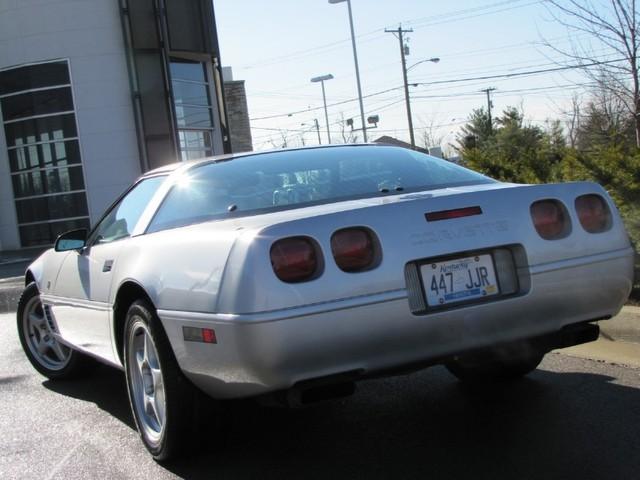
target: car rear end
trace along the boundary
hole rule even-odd
[[[515,340],[555,335],[577,324],[611,317],[619,311],[631,290],[633,252],[618,213],[606,192],[594,183],[524,186],[494,183],[367,199],[272,214],[263,217],[264,227],[249,229],[237,239],[226,266],[214,313],[159,311],[183,370],[199,386],[215,397],[239,397],[286,389],[305,382],[343,376],[362,377],[412,365],[441,361],[454,355]],[[578,343],[587,337],[565,335],[564,343]],[[185,331],[195,332],[196,338],[185,339]]]

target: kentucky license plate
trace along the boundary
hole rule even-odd
[[[428,305],[437,306],[499,294],[499,290],[491,254],[482,255],[425,264],[421,266],[421,272]]]

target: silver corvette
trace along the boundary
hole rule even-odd
[[[501,183],[451,163],[408,150],[388,146],[354,145],[289,150],[214,158],[168,166],[145,174],[113,205],[91,231],[79,230],[66,233],[26,271],[26,287],[18,308],[18,330],[26,355],[37,370],[51,379],[69,378],[85,371],[92,357],[125,370],[132,411],[144,445],[160,461],[176,453],[188,433],[201,391],[216,399],[263,397],[298,404],[352,392],[355,380],[400,373],[442,363],[461,380],[478,382],[514,379],[536,368],[545,353],[553,349],[596,340],[599,328],[592,321],[609,318],[619,312],[631,289],[633,251],[617,210],[607,193],[596,183],[521,185]]]

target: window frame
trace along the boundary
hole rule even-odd
[[[170,71],[172,61],[194,64],[199,64],[202,68],[204,75],[204,81],[176,78],[170,73],[172,104],[173,111],[176,128],[176,133],[179,158],[182,162],[202,159],[210,157],[217,154],[215,140],[215,136],[220,127],[217,123],[218,113],[216,98],[214,73],[212,67],[209,62],[201,59],[196,59],[178,54],[171,54],[168,60]],[[208,105],[200,105],[188,103],[177,102],[173,86],[173,82],[188,84],[192,84],[204,86],[208,96]],[[196,107],[208,110],[211,121],[211,127],[193,126],[179,126],[178,121],[177,108],[182,105],[189,107]],[[208,137],[211,145],[209,149],[197,149],[181,148],[180,137],[180,132],[201,132]],[[205,152],[208,150],[211,152],[205,156],[191,157],[190,154],[197,152]]]
[[[87,189],[87,181],[83,155],[82,143],[79,138],[79,132],[76,102],[70,58],[57,58],[48,60],[27,63],[0,68],[0,73],[12,71],[31,66],[41,66],[49,64],[64,64],[68,75],[68,82],[13,91],[0,95],[0,99],[44,91],[67,88],[69,89],[72,109],[48,113],[36,113],[23,117],[6,120],[3,112],[0,118],[0,127],[6,131],[6,127],[12,124],[18,124],[22,122],[36,121],[36,133],[37,131],[37,119],[52,117],[63,117],[67,115],[72,115],[72,124],[75,131],[74,137],[64,137],[64,129],[62,138],[57,138],[46,141],[31,142],[28,146],[37,146],[39,155],[45,144],[49,144],[70,141],[76,142],[80,162],[74,165],[82,168],[83,189],[79,190],[56,192],[54,194],[36,195],[28,197],[16,197],[13,187],[13,175],[23,173],[27,173],[38,168],[16,171],[12,170],[9,151],[24,148],[27,144],[15,145],[15,138],[10,139],[13,143],[9,145],[9,138],[6,138],[7,164],[11,179],[11,185],[14,203],[16,227],[21,248],[52,246],[56,238],[50,238],[50,243],[31,243],[28,239],[23,238],[22,229],[28,227],[39,224],[43,225],[62,222],[66,220],[71,221],[84,221],[89,227],[91,220],[91,209]],[[57,195],[61,196],[79,193],[83,193],[87,211],[87,215],[56,218],[34,222],[20,222],[18,218],[18,207],[17,202],[37,198]]]
[[[165,185],[170,174],[164,173],[157,173],[159,174],[145,176],[140,178],[126,189],[105,211],[93,227],[91,227],[87,235],[86,247],[91,247],[109,244],[144,234],[148,223],[147,219],[149,210],[153,209],[154,213],[157,208],[158,196],[160,195],[164,198],[166,191]],[[96,242],[97,237],[96,235],[99,227],[106,219],[136,187],[143,182],[155,178],[164,178],[164,181],[160,183],[140,215],[135,226],[131,229],[131,233],[127,236],[122,237],[109,242],[99,243]]]

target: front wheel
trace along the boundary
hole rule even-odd
[[[536,369],[544,357],[545,352],[534,348],[524,340],[523,342],[516,342],[469,355],[465,355],[454,358],[445,365],[448,370],[460,380],[469,383],[494,382],[506,382],[515,380],[524,376]]]
[[[131,409],[143,443],[156,460],[165,461],[176,455],[188,441],[194,422],[193,415],[196,405],[197,391],[180,370],[167,337],[153,308],[146,301],[135,301],[128,310],[125,327],[124,350],[125,371]]]
[[[47,317],[40,299],[39,291],[36,284],[32,281],[24,290],[19,300],[17,312],[17,326],[19,338],[24,351],[29,361],[38,372],[52,380],[60,380],[74,378],[86,372],[93,360],[65,345],[59,341],[52,319]]]

